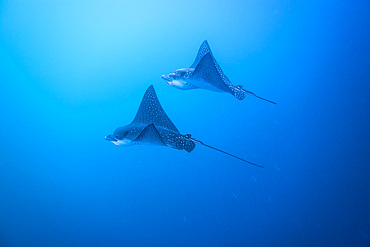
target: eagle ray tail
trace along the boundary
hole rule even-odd
[[[212,146],[206,144],[202,142],[191,137],[189,134],[184,136],[185,138],[194,142],[195,143],[200,144],[207,147],[215,150],[228,155],[238,159],[242,161],[258,167],[263,168],[264,168],[264,166],[258,165],[249,161],[246,160],[234,155],[219,149]]]
[[[277,103],[267,99],[261,97],[250,91],[248,91],[242,88],[239,88],[241,91],[248,94],[258,98],[264,100],[273,104],[277,104]]]

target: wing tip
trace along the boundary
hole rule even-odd
[[[145,98],[149,95],[155,95],[156,97],[156,92],[153,85],[150,85],[147,89],[144,95],[144,99]]]

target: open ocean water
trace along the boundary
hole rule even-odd
[[[0,6],[0,247],[136,246],[370,246],[370,109],[369,105],[370,63],[370,1],[364,1],[90,1],[2,0]],[[192,153],[158,146],[116,146],[103,139],[118,127],[128,124],[133,120],[145,91],[150,84],[154,86],[162,106],[182,134],[192,133],[192,137],[266,167],[258,168],[198,144]],[[229,94],[200,90],[183,91],[171,87],[160,77],[175,69],[189,67],[193,62],[200,45],[206,38],[223,71],[235,85],[243,84],[244,88],[278,103],[274,105],[248,95],[242,102]]]

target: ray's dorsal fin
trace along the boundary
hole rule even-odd
[[[134,119],[131,123],[137,123],[152,124],[166,128],[174,131],[178,133],[180,132],[178,130],[169,118],[163,109],[158,99],[155,90],[152,84],[146,91],[141,102],[140,106]]]
[[[213,57],[211,53],[206,53],[203,57],[199,62],[194,71],[190,77],[192,79],[201,79],[224,91],[232,93],[232,91],[229,86],[225,82],[223,78],[218,69],[219,66],[217,66]]]
[[[149,125],[145,127],[139,135],[134,141],[135,142],[142,144],[159,145],[163,146],[167,146],[161,137],[158,131],[154,125],[155,124],[149,124]]]
[[[201,45],[198,51],[197,56],[195,60],[191,66],[189,67],[191,68],[195,68],[198,64],[205,54],[210,53],[212,54],[211,50],[207,41],[206,39]]]

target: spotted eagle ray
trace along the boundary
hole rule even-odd
[[[190,152],[195,148],[195,144],[200,144],[236,158],[240,160],[259,167],[263,167],[221,150],[206,144],[193,138],[190,134],[182,135],[166,114],[159,101],[153,86],[149,86],[144,95],[134,120],[128,125],[116,129],[113,134],[106,136],[105,140],[110,141],[116,145],[123,145],[127,146],[132,145],[150,145],[165,146],[176,149]]]
[[[162,78],[170,85],[176,88],[184,90],[201,88],[204,89],[219,92],[226,92],[231,94],[240,100],[244,99],[246,94],[248,94],[274,104],[276,103],[261,97],[250,91],[245,90],[242,85],[234,86],[221,69],[213,55],[206,39],[200,47],[196,58],[190,68],[183,68],[172,71],[169,75],[162,75]]]

